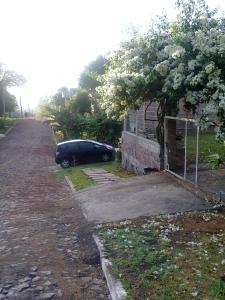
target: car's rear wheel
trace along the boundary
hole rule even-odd
[[[102,161],[104,162],[108,162],[110,159],[110,155],[106,153],[102,155]]]
[[[60,164],[62,168],[68,168],[72,165],[71,164],[70,160],[66,159],[63,159]]]

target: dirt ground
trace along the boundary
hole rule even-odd
[[[64,181],[56,177],[54,173],[56,166],[54,162],[54,147],[50,129],[40,121],[32,120],[24,120],[17,123],[8,136],[0,141],[0,268],[0,299],[91,299],[109,299],[107,287],[101,270],[98,252],[92,238],[92,229],[88,226],[76,201]]]

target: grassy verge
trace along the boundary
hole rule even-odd
[[[218,143],[215,139],[215,135],[214,133],[200,132],[199,137],[199,161],[202,162],[207,163],[208,161],[208,156],[212,154],[218,153],[223,160],[225,160],[225,149],[224,144],[222,144]],[[194,134],[188,134],[187,139],[187,156],[190,160],[195,161],[196,153],[196,135]]]
[[[5,128],[1,128],[0,126],[0,134],[4,134],[6,131],[6,129]]]
[[[74,185],[77,191],[78,190],[83,189],[92,185],[94,185],[97,183],[91,179],[86,175],[82,172],[82,169],[87,168],[102,168],[122,178],[127,178],[135,175],[129,172],[128,172],[121,168],[121,164],[116,162],[108,162],[106,163],[98,163],[86,164],[77,166],[74,168],[65,169],[58,172],[57,173],[58,175],[62,177],[64,176],[68,176],[71,181]]]
[[[225,299],[225,210],[220,209],[209,212],[195,212],[172,215],[164,215],[105,225],[98,225],[96,230],[105,247],[112,264],[112,273],[121,280],[128,293],[128,299],[166,299],[170,300],[209,299]]]

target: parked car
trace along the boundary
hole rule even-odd
[[[57,145],[55,155],[55,159],[56,163],[61,165],[62,168],[66,168],[74,166],[78,163],[86,163],[97,162],[101,161],[106,162],[112,160],[114,155],[114,149],[111,145],[104,144],[91,140],[86,140],[76,139],[78,140],[73,140],[62,142]]]

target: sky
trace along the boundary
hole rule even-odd
[[[26,77],[27,81],[26,86],[10,90],[17,96],[17,100],[21,96],[24,109],[36,107],[40,98],[54,94],[61,86],[76,87],[79,76],[85,66],[100,54],[104,55],[113,50],[126,36],[126,28],[131,25],[146,27],[152,17],[161,13],[164,7],[169,16],[174,16],[174,0],[51,0],[0,0],[1,15],[0,20],[0,61],[4,62],[10,68]],[[225,10],[225,0],[207,0],[210,7],[220,7]]]

